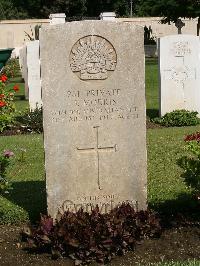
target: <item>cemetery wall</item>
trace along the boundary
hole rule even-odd
[[[23,46],[23,44],[29,40],[26,36],[26,32],[32,36],[31,29],[34,33],[34,27],[37,25],[49,24],[49,19],[31,19],[29,20],[10,20],[0,21],[0,33],[1,31],[0,38],[0,49],[7,48],[14,48]]]
[[[1,31],[0,40],[0,49],[5,48],[21,47],[28,39],[26,36],[25,32],[31,34],[31,28],[34,32],[35,25],[39,25],[48,24],[50,20],[48,19],[32,19],[28,20],[10,20],[0,21],[0,33]],[[177,29],[173,23],[171,25],[165,24],[160,24],[161,17],[146,17],[142,18],[140,17],[138,18],[118,18],[117,21],[131,22],[137,25],[145,26],[149,27],[150,25],[153,31],[153,35],[157,37],[164,37],[162,36],[177,34]],[[182,34],[189,34],[196,35],[196,31],[197,19],[190,20],[188,19],[182,19],[186,26],[182,28]]]
[[[168,24],[161,24],[161,17],[140,17],[136,18],[119,18],[116,20],[126,22],[131,22],[138,25],[144,26],[146,25],[147,27],[151,26],[153,36],[157,37],[158,38],[169,35],[176,35],[177,33],[177,29],[174,23]],[[187,34],[196,35],[197,33],[197,27],[198,19],[183,19],[182,17],[182,21],[186,24],[185,25],[182,29],[182,34]]]

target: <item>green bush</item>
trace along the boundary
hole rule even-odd
[[[12,126],[14,119],[14,117],[10,115],[6,114],[1,114],[0,117],[0,132],[3,132],[6,128],[10,128]]]
[[[192,188],[195,194],[199,197],[200,189],[200,132],[197,132],[186,136],[184,140],[185,140],[186,144],[186,149],[189,153],[191,155],[187,156],[184,156],[178,160],[178,163],[180,167],[184,169],[184,173],[182,175],[184,178],[188,186]]]
[[[2,74],[7,76],[8,78],[12,78],[16,77],[17,74],[19,69],[19,63],[17,59],[9,59],[5,67],[3,68],[2,73]]]
[[[163,117],[159,118],[155,118],[151,121],[162,125],[168,127],[173,127],[178,126],[176,127],[187,126],[194,126],[200,123],[200,119],[197,116],[198,112],[193,111],[181,110],[175,110],[175,111],[168,113],[166,113]]]
[[[38,133],[42,133],[43,131],[43,115],[42,108],[37,108],[33,111],[26,110],[25,112],[21,112],[15,119],[16,120],[16,124],[25,132]]]

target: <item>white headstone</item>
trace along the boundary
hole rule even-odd
[[[15,47],[13,51],[12,50],[11,58],[20,58],[20,54],[19,56],[20,50],[23,48],[21,47]]]
[[[65,13],[57,13],[55,14],[50,14],[49,19],[50,17],[50,24],[52,25],[61,24],[65,23],[65,19],[66,17]]]
[[[162,116],[168,112],[183,109],[191,111],[197,111],[200,115],[200,42],[199,37],[190,35],[173,35],[160,38],[159,43],[159,62],[160,84],[160,115]]]
[[[88,212],[98,204],[102,212],[108,212],[114,207],[123,202],[131,203],[136,209],[146,209],[146,119],[145,104],[143,28],[129,23],[118,23],[98,21],[78,21],[59,25],[42,28],[40,41],[41,51],[41,66],[43,97],[45,155],[48,213],[55,218],[59,209],[62,213],[67,210],[76,211],[81,207]]]
[[[20,49],[19,54],[19,62],[21,70],[22,76],[23,80],[24,78],[25,95],[25,99],[28,99],[28,77],[27,60],[27,48],[26,44]]]
[[[40,71],[40,66],[39,47],[39,42],[37,39],[36,41],[32,41],[27,43],[27,60],[28,74],[28,78],[29,98],[29,106],[31,110],[37,109],[36,108],[36,107],[40,108],[42,106],[41,91]]]
[[[114,21],[116,17],[116,13],[114,12],[104,12],[100,14],[100,18],[101,20]]]

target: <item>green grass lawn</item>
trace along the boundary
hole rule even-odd
[[[19,90],[15,95],[15,103],[17,114],[19,111],[23,111],[27,109],[28,107],[28,102],[29,101],[25,100],[24,85],[24,83],[20,75],[19,75],[15,78],[10,79],[7,87],[12,90],[12,89],[15,84],[19,85]]]
[[[33,220],[37,219],[40,212],[45,212],[45,202],[46,200],[44,176],[44,153],[43,148],[42,135],[38,135],[33,135],[14,136],[6,137],[0,137],[0,143],[1,151],[7,149],[12,150],[15,154],[14,163],[10,169],[9,173],[9,177],[13,183],[13,190],[11,190],[9,194],[5,194],[4,196],[0,196],[0,222],[5,223],[16,223],[25,221],[29,218]],[[23,152],[24,148],[27,152]]]
[[[39,217],[40,212],[45,212],[46,204],[44,165],[43,136],[38,134],[28,135],[1,137],[0,142],[1,151],[8,149],[14,151],[15,155],[14,163],[9,172],[9,177],[13,183],[13,191],[0,197],[0,222],[12,223],[25,221],[29,218],[33,221]],[[181,175],[183,171],[177,164],[177,160],[183,156],[185,152],[183,139],[184,135],[200,130],[200,126],[196,127],[156,129],[148,130],[147,134],[148,146],[148,198],[149,206],[154,209],[165,212],[177,211],[188,211],[195,207],[191,195],[191,189],[188,188]],[[25,157],[22,161],[22,153],[21,149],[26,149]]]
[[[149,264],[149,266],[198,266],[200,265],[200,261],[198,261],[194,259],[195,260],[191,260],[184,262],[162,262],[154,264]]]
[[[159,92],[158,88],[159,88],[158,69],[158,63],[156,58],[154,59],[146,59],[146,78],[145,82],[146,90],[146,100],[147,116],[149,116],[151,118],[156,117],[158,116],[159,104]]]
[[[193,132],[200,130],[200,126],[195,126],[193,127],[187,127],[177,128],[151,129],[147,131],[147,139],[148,161],[148,198],[149,206],[154,209],[165,213],[188,212],[192,213],[197,207],[192,197],[192,190],[186,184],[185,180],[183,176],[184,170],[178,166],[178,160],[183,156],[189,154],[185,149],[185,144],[183,140],[184,136]]]

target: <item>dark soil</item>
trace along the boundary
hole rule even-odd
[[[151,122],[147,117],[146,124],[146,128],[149,129],[164,128],[164,126],[163,126],[159,124],[158,124]]]
[[[22,134],[21,131],[15,129],[12,129],[8,130],[4,130],[4,131],[0,133],[0,136],[7,136],[18,135]]]
[[[12,127],[14,128],[7,129],[2,132],[0,132],[0,136],[7,136],[18,135],[31,133],[26,131],[28,130],[24,130],[20,127]]]
[[[158,239],[154,239],[144,240],[136,246],[135,252],[128,252],[124,257],[117,257],[113,259],[110,265],[113,266],[121,266],[146,265],[151,262],[168,261],[185,261],[189,259],[200,259],[200,224],[193,224],[187,225],[165,229],[160,238]],[[56,260],[52,260],[50,254],[36,254],[28,252],[26,248],[26,243],[21,242],[20,235],[21,227],[16,226],[2,225],[0,228],[0,265],[6,265],[10,266],[15,265],[50,265],[48,266],[58,265],[73,266],[74,262],[67,258]],[[100,265],[97,263],[92,263],[91,266],[95,266]]]

